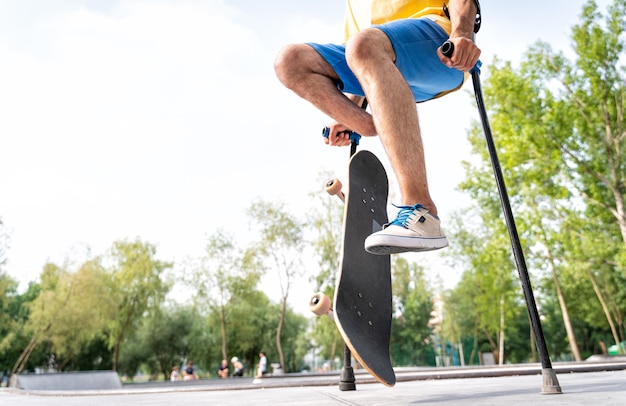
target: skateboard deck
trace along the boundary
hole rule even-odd
[[[384,167],[374,154],[364,149],[352,155],[349,166],[349,187],[345,203],[341,266],[337,279],[334,296],[334,317],[339,331],[352,354],[366,370],[382,383],[388,386],[394,386],[396,379],[389,353],[392,316],[392,295],[390,261],[389,255],[373,255],[364,250],[364,240],[373,232],[380,230],[388,220],[387,213],[388,180]]]

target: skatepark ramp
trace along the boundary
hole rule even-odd
[[[82,371],[78,372],[45,373],[41,374],[21,374],[12,376],[10,386],[18,389],[22,389],[30,391],[53,391],[57,390],[61,391],[74,390],[113,390],[122,388],[121,382],[118,375],[115,371]]]

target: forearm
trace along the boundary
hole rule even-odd
[[[459,37],[464,37],[469,39],[473,39],[474,25],[478,8],[476,4],[475,0],[449,0],[448,8],[452,27],[450,38]]]
[[[446,66],[466,72],[475,67],[481,52],[474,42],[474,34],[480,27],[480,19],[477,18],[477,12],[480,12],[477,0],[449,0],[450,2],[447,7],[448,15],[451,21],[451,31],[449,40],[455,48],[452,56],[444,56],[439,47],[438,54],[440,59]]]

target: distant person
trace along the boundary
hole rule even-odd
[[[197,380],[199,379],[191,361],[189,361],[186,368],[184,369],[183,374],[183,380],[187,381],[190,380]]]
[[[242,377],[244,373],[244,366],[241,362],[237,357],[234,357],[230,360],[233,365],[234,370],[233,375],[233,377]]]
[[[260,358],[257,371],[257,376],[261,377],[262,376],[266,374],[267,374],[267,359],[265,354],[262,350],[259,354],[259,358]]]
[[[223,359],[218,369],[218,376],[223,379],[229,377],[229,371],[230,371],[228,363],[226,359]]]
[[[174,382],[180,380],[179,366],[174,366],[171,373],[170,378],[171,381]]]

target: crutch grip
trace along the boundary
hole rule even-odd
[[[447,40],[441,45],[441,51],[443,55],[449,58],[451,58],[454,52],[454,45],[451,41]]]

